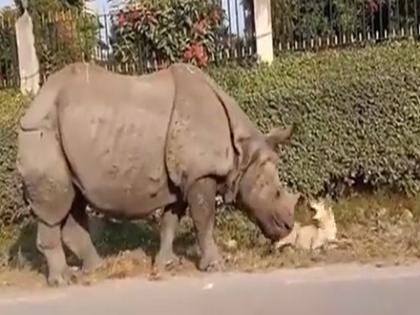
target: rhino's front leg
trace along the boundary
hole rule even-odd
[[[173,243],[179,222],[184,214],[185,214],[186,206],[184,203],[180,204],[171,205],[165,208],[164,211],[161,222],[160,231],[160,248],[158,253],[155,259],[155,266],[159,271],[174,264],[178,263],[179,259],[175,254],[173,250]]]
[[[213,178],[203,178],[195,183],[190,190],[188,194],[188,201],[192,218],[195,226],[197,238],[201,253],[201,258],[199,264],[199,269],[205,271],[216,271],[223,268],[222,260],[215,242],[213,233],[214,227],[216,208],[215,210],[216,182]]]

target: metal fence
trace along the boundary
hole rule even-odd
[[[72,11],[37,14],[32,15],[38,56],[40,61],[42,80],[58,69],[71,62],[78,61],[93,61],[117,72],[139,74],[156,70],[172,62],[182,60],[189,54],[201,54],[207,63],[218,64],[227,60],[248,61],[255,61],[256,47],[253,0],[206,0],[205,5],[214,5],[223,11],[223,20],[218,29],[202,41],[208,44],[204,54],[199,45],[184,52],[185,43],[193,39],[188,37],[177,39],[177,46],[168,49],[159,42],[152,42],[144,30],[150,26],[138,17],[144,15],[144,9],[135,7],[125,11],[117,10],[102,14],[81,13]],[[419,15],[420,11],[420,0],[271,0],[273,38],[275,52],[290,50],[312,50],[351,45],[379,42],[390,39],[419,38],[420,30]],[[19,77],[14,20],[2,18],[0,13],[0,87],[19,86]],[[155,22],[160,32],[171,21],[166,20]],[[187,8],[178,8],[185,15],[198,15]],[[179,0],[170,0],[173,4],[182,5],[187,2]],[[177,34],[163,37],[168,41]],[[126,31],[131,27],[131,32]],[[172,33],[168,28],[167,33]]]
[[[306,50],[345,46],[349,45],[381,42],[385,40],[409,38],[410,37],[418,39],[420,31],[419,26],[420,0],[272,0],[274,49],[278,52],[285,50]]]
[[[17,53],[17,48],[15,31],[14,26],[14,19],[11,17],[4,17],[0,16],[0,88],[14,87],[19,86],[20,79],[19,76],[19,69]]]
[[[168,62],[167,58],[163,58],[159,51],[159,45],[150,45],[138,36],[140,32],[133,34],[131,38],[124,38],[121,44],[121,27],[117,25],[124,16],[124,11],[114,11],[109,13],[97,15],[97,24],[100,28],[98,35],[98,44],[95,50],[95,54],[94,59],[98,62],[113,70],[120,72],[135,72],[139,73],[152,71],[163,66]],[[214,3],[223,10],[224,14],[222,28],[217,33],[217,38],[212,39],[214,42],[214,47],[208,53],[208,63],[218,63],[230,60],[235,60],[239,61],[253,58],[256,54],[256,49],[252,2],[247,0],[214,0]],[[182,56],[174,56],[169,62],[179,59],[183,59]],[[129,15],[136,15],[136,9],[125,13]],[[140,28],[143,26],[139,25],[136,27]]]
[[[213,7],[221,12],[219,20],[213,33],[199,37],[203,45],[190,45],[189,51],[183,51],[196,38],[180,38],[175,46],[170,47],[160,46],[160,39],[168,41],[176,35],[177,25],[173,25],[172,30],[168,28],[168,34],[160,34],[160,38],[150,39],[151,34],[146,34],[143,29],[151,27],[147,22],[147,18],[144,7],[134,7],[124,10],[114,10],[110,12],[101,14],[95,14],[73,10],[42,13],[31,12],[33,22],[36,48],[40,63],[41,83],[53,72],[72,62],[79,61],[87,61],[94,62],[116,72],[140,74],[153,71],[166,66],[171,62],[184,61],[186,54],[202,54],[205,63],[218,63],[230,60],[246,60],[255,56],[255,34],[253,24],[252,7],[241,0],[194,0],[198,6],[202,5],[201,10]],[[0,78],[3,82],[0,87],[17,86],[19,82],[16,78],[18,68],[14,25],[11,20],[7,25],[4,23],[0,24]],[[180,12],[190,16],[191,20],[197,25],[203,14],[198,16],[193,8],[187,7],[183,8],[185,1],[177,0],[171,0]],[[161,31],[168,22],[167,17],[162,16],[165,22],[157,21],[156,27]],[[190,29],[196,26],[190,24]],[[180,23],[184,23],[181,18]]]

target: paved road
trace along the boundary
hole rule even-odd
[[[28,292],[0,293],[0,315],[46,315],[50,314],[61,315],[93,315],[97,314],[128,315],[136,314],[161,315],[167,314],[176,315],[201,315],[214,314],[221,315],[276,314],[298,315],[302,314],[323,315],[420,315],[420,265],[405,267],[396,267],[379,269],[367,266],[343,265],[321,268],[286,270],[260,274],[218,274],[197,278],[186,278],[178,277],[163,281],[153,282],[142,279],[130,279],[109,281],[90,287],[75,286],[64,289],[49,289],[32,293]]]

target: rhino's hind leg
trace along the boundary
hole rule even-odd
[[[64,244],[82,261],[84,272],[88,273],[93,271],[101,265],[102,261],[97,252],[90,237],[88,217],[86,210],[86,202],[83,196],[78,192],[77,192],[70,212],[62,228],[62,236]]]
[[[201,253],[201,258],[199,264],[199,269],[205,271],[217,271],[223,269],[223,263],[216,244],[214,240],[213,230],[214,230],[215,215],[216,211],[215,207],[216,187],[216,181],[211,178],[203,178],[193,184],[188,194],[188,203],[190,207],[191,216],[192,216]]]
[[[173,251],[173,243],[178,225],[179,222],[184,214],[185,214],[186,206],[184,203],[180,203],[165,207],[161,222],[160,231],[160,248],[158,253],[155,259],[154,266],[157,270],[161,270],[174,265],[180,261]]]
[[[69,212],[75,196],[75,192],[67,165],[57,138],[53,130],[21,131],[18,138],[18,154],[17,165],[25,186],[26,198],[38,219],[37,248],[45,257],[48,267],[48,284],[53,285],[62,285],[70,282],[70,271],[67,265],[63,249],[61,232],[62,224]]]
[[[37,231],[37,248],[44,256],[47,262],[48,270],[48,276],[47,281],[50,286],[60,286],[70,284],[72,281],[73,275],[66,262],[65,254],[62,246],[61,237],[61,224],[50,226],[39,220]]]

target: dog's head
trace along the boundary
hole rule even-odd
[[[331,206],[327,204],[324,200],[311,200],[309,203],[309,207],[311,211],[313,214],[312,219],[319,223],[323,223],[331,221],[334,221],[334,215]]]

